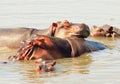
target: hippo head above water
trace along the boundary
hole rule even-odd
[[[80,24],[70,23],[69,21],[65,20],[61,22],[53,23],[50,27],[50,29],[48,35],[50,35],[56,37],[63,38],[75,36],[83,38],[87,38],[90,34],[90,32],[89,27],[85,24],[84,23]]]
[[[54,70],[54,66],[56,65],[56,61],[55,60],[53,61],[52,62],[41,59],[39,59],[35,61],[36,67],[36,72],[40,72],[38,73],[43,72],[50,72]]]
[[[111,37],[115,37],[120,36],[120,29],[118,28],[113,27],[113,26],[108,25],[104,25],[100,27],[96,26],[93,26],[92,30],[91,31],[91,36],[95,37],[98,36]]]

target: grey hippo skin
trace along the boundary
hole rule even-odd
[[[49,29],[50,32],[45,35],[38,35],[35,37],[31,39],[30,39],[23,43],[24,44],[19,50],[16,54],[15,57],[17,60],[26,60],[37,59],[41,58],[45,60],[51,60],[66,57],[74,57],[79,56],[84,53],[89,52],[101,50],[106,49],[106,47],[102,44],[97,42],[85,40],[85,38],[86,38],[90,35],[90,31],[88,26],[87,25],[82,23],[83,24],[72,24],[67,21],[62,21],[64,22],[57,23],[53,23],[51,27]],[[8,59],[12,60],[13,58],[11,57]]]
[[[20,27],[22,28],[0,28],[0,47],[6,47],[4,46],[11,48],[17,48],[21,45],[20,42],[23,41],[24,41],[31,37],[32,34],[37,34],[44,35],[44,33],[48,31],[47,29],[43,30],[40,30],[32,28],[26,28]]]

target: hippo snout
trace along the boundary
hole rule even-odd
[[[17,60],[17,56],[13,55],[15,56],[10,56],[8,57],[9,61],[13,61]]]

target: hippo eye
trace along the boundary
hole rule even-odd
[[[103,32],[105,30],[101,29],[98,29],[95,31],[99,32]]]
[[[33,43],[34,42],[29,42],[28,45],[32,45]]]

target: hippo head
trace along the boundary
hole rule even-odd
[[[113,37],[117,36],[117,32],[114,31],[114,27],[113,27],[109,25],[105,25],[101,27],[95,26],[94,25],[91,31],[91,36],[100,36],[109,37]]]
[[[39,59],[35,61],[36,67],[36,72],[49,72],[54,70],[54,66],[56,65],[56,61],[55,60],[51,62],[52,61],[44,60],[40,58],[41,59]]]
[[[47,39],[47,36],[41,35],[39,36],[37,36],[31,39],[27,40],[23,42],[22,43],[21,47],[17,50],[16,54],[12,56],[10,56],[7,58],[11,61],[18,60],[32,60],[36,59],[41,58],[45,60],[49,60],[54,59],[50,53],[49,53],[51,50],[51,46],[53,46],[53,44],[49,38],[49,36]],[[52,48],[53,50],[53,47]]]
[[[82,38],[86,38],[90,35],[90,31],[88,26],[85,24],[84,23],[80,24],[70,23],[70,22],[66,20],[64,21],[55,23],[54,22],[50,28],[48,35],[54,36],[55,37],[64,38],[68,37],[75,36]]]

